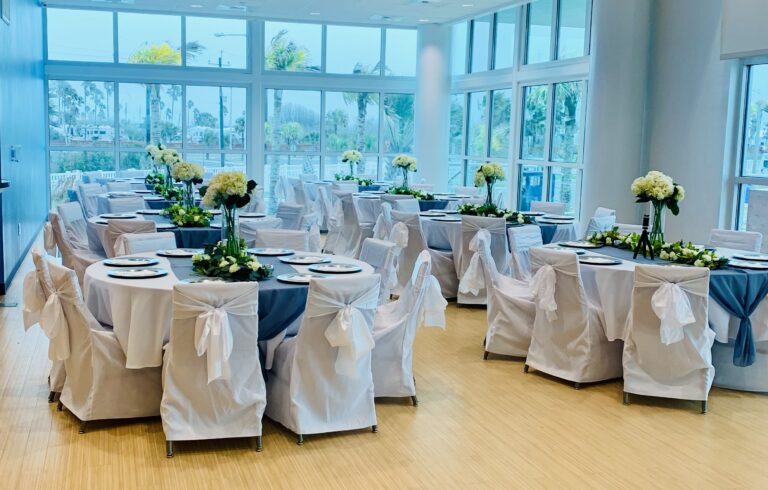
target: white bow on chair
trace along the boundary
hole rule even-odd
[[[477,296],[481,290],[486,287],[484,273],[482,265],[482,254],[488,249],[487,255],[490,256],[490,243],[491,237],[489,231],[485,229],[480,229],[471,240],[469,244],[469,250],[474,252],[467,268],[461,279],[459,286],[459,291],[464,294],[470,293]]]
[[[50,222],[46,222],[43,229],[44,243],[44,248],[48,254],[53,255],[56,250],[56,243],[52,225]]]
[[[392,209],[390,204],[384,201],[381,205],[381,212],[377,218],[373,231],[373,237],[377,239],[386,240],[388,239],[391,232],[392,222],[391,211]]]
[[[46,301],[44,294],[37,276],[36,271],[31,271],[25,276],[23,284],[23,324],[26,331],[36,323],[39,323],[41,314]]]
[[[420,325],[427,327],[435,327],[445,329],[445,312],[448,302],[443,298],[439,282],[431,273],[425,280],[426,281]]]
[[[311,296],[313,316],[322,316],[336,311],[336,315],[325,331],[325,336],[331,346],[339,348],[335,364],[335,370],[338,374],[354,378],[357,373],[357,362],[374,348],[373,337],[366,322],[363,310],[375,310],[378,302],[378,288],[373,288],[349,304],[344,304],[331,297],[318,295]]]
[[[553,321],[557,319],[557,305],[555,298],[556,274],[554,268],[550,265],[543,265],[536,273],[532,279],[531,288],[532,295],[536,300],[538,307],[545,311],[549,321]]]
[[[59,291],[54,291],[48,298],[43,307],[40,315],[39,322],[42,329],[49,340],[49,359],[53,361],[62,361],[68,359],[70,355],[69,330],[69,325],[63,310],[59,294]]]
[[[696,322],[689,299],[687,295],[679,285],[667,282],[661,285],[653,294],[651,304],[654,312],[660,320],[660,337],[663,344],[668,345],[684,340],[684,326]]]

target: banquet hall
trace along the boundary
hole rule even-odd
[[[638,488],[765,488],[768,484],[768,108],[768,1],[752,0],[0,0],[0,488]]]

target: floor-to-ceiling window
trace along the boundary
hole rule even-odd
[[[541,200],[565,203],[569,214],[579,214],[583,157],[584,125],[588,78],[588,55],[591,2],[587,0],[540,0],[525,6],[511,8],[452,25],[451,67],[453,92],[451,98],[448,172],[450,188],[472,184],[472,176],[478,165],[487,161],[499,162],[507,171],[509,195],[504,196],[507,205],[522,210],[529,209],[531,201]]]

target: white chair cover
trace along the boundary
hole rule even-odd
[[[618,232],[622,234],[637,233],[639,234],[642,233],[642,226],[640,225],[620,223],[615,223],[614,226],[618,228]]]
[[[299,229],[309,233],[309,251],[318,253],[321,252],[322,247],[320,229],[320,215],[315,212],[305,214],[302,216]]]
[[[350,257],[357,257],[363,238],[363,231],[360,226],[354,204],[352,194],[345,192],[333,191],[340,204],[341,212],[341,223],[340,233],[333,248],[334,254]]]
[[[566,204],[557,202],[533,201],[530,204],[530,211],[535,212],[543,212],[549,214],[560,215],[564,215],[566,211]]]
[[[339,191],[345,193],[353,193],[358,191],[359,186],[357,182],[351,181],[340,181],[332,183],[332,191]]]
[[[251,243],[255,240],[256,230],[281,228],[282,222],[281,218],[267,217],[266,218],[248,219],[240,219],[238,225],[241,238],[247,241],[247,243]]]
[[[61,254],[62,264],[66,267],[73,269],[76,273],[78,278],[82,282],[86,268],[94,263],[104,259],[105,255],[89,250],[82,250],[73,248],[70,244],[66,237],[66,233],[57,213],[49,212],[49,221],[51,225],[51,229],[57,246]]]
[[[396,260],[402,250],[397,244],[389,241],[379,240],[371,238],[367,238],[363,242],[359,259],[367,263],[373,267],[375,272],[381,276],[380,295],[378,304],[380,305],[388,303],[390,298],[392,289],[397,286],[397,279]]]
[[[106,184],[107,192],[130,192],[133,190],[130,182],[109,182]]]
[[[310,245],[309,232],[298,230],[270,229],[253,229],[252,239],[246,239],[249,247],[266,248],[288,248],[296,251],[309,252],[317,252],[317,250],[312,250]]]
[[[621,342],[611,342],[607,340],[599,311],[589,303],[582,283],[577,255],[573,252],[534,247],[530,252],[533,277],[531,287],[536,304],[536,312],[531,342],[526,362],[529,366],[554,376],[577,383],[593,382],[621,377]]]
[[[487,230],[490,236],[490,246],[496,269],[505,275],[509,270],[509,251],[507,243],[507,236],[506,219],[498,218],[471,216],[463,216],[461,224],[462,234],[461,269],[459,275],[461,279],[459,286],[458,303],[463,304],[486,304],[486,296],[484,287],[477,291],[467,285],[461,286],[465,279],[465,274],[474,255],[470,245],[480,231]],[[482,270],[478,267],[474,273],[482,275]],[[468,276],[466,280],[472,280]]]
[[[58,255],[58,250],[52,224],[51,225],[50,221],[44,224],[43,229],[43,235],[44,249],[48,254],[53,255]]]
[[[437,279],[440,284],[444,298],[456,298],[458,291],[458,279],[452,251],[447,251],[432,249],[428,247],[423,235],[419,215],[415,213],[404,213],[392,210],[393,225],[397,228],[397,223],[403,223],[407,228],[407,244],[398,260],[398,279],[400,288],[404,289],[407,285],[413,272],[416,260],[420,253],[425,250],[429,251],[432,263],[432,273]]]
[[[344,222],[344,214],[342,205],[340,200],[330,197],[332,196],[324,186],[320,186],[318,192],[323,206],[327,207],[326,222],[328,231],[323,249],[327,253],[336,253],[336,249],[341,248],[341,239]]]
[[[393,225],[391,213],[392,207],[390,203],[386,202],[381,202],[381,211],[376,220],[373,231],[373,238],[381,240],[385,240],[388,239],[391,233]]]
[[[756,232],[719,229],[711,229],[709,244],[714,247],[726,248],[745,251],[760,252],[762,245],[762,241],[763,237],[762,233]]]
[[[130,255],[147,252],[152,252],[160,250],[176,249],[176,239],[174,233],[170,232],[158,232],[156,233],[132,233],[122,235],[124,250],[126,255]]]
[[[66,232],[66,236],[72,248],[83,250],[89,250],[87,231],[87,224],[81,206],[75,202],[67,202],[57,205],[57,212]]]
[[[317,210],[320,215],[320,231],[328,231],[330,227],[329,223],[333,217],[333,210],[330,199],[328,195],[328,190],[326,186],[317,186],[316,191],[317,196],[316,199],[316,206]]]
[[[510,248],[510,271],[513,278],[523,281],[530,281],[531,273],[529,254],[530,248],[543,246],[541,230],[538,226],[532,225],[525,225],[520,227],[510,227],[507,232]]]
[[[57,329],[63,336],[68,337],[68,350],[62,343],[55,346],[55,358],[64,359],[67,376],[60,399],[61,403],[82,421],[158,416],[162,391],[161,368],[137,369],[127,369],[125,355],[113,332],[102,329],[84,303],[81,290],[74,272],[53,262],[48,264],[56,292],[57,302],[60,309],[56,315]]]
[[[378,298],[380,278],[375,274],[367,276],[338,277],[323,279],[311,279],[306,308],[298,335],[283,341],[276,350],[272,373],[267,382],[267,416],[300,435],[350,430],[376,425],[373,381],[371,371],[371,352],[374,344],[371,332]]]
[[[258,283],[209,283],[205,284],[178,284],[173,287],[173,319],[169,342],[165,349],[163,364],[163,391],[161,414],[164,433],[169,441],[261,436],[262,430],[261,420],[266,404],[266,390],[258,354]]]
[[[137,196],[131,197],[110,198],[107,200],[108,210],[109,213],[131,213],[145,208],[145,202],[142,196]]]
[[[97,199],[99,194],[102,193],[102,188],[101,184],[95,183],[82,183],[78,185],[77,192],[78,200],[82,207],[85,217],[88,218],[92,217],[98,214],[98,210]]]
[[[289,230],[298,230],[300,226],[301,218],[304,213],[304,207],[298,204],[282,203],[277,207],[276,217],[282,219],[282,228]]]
[[[595,216],[591,218],[589,222],[585,233],[585,237],[590,237],[592,234],[611,230],[615,226],[616,222],[616,217],[611,215],[607,215],[605,216]]]
[[[252,192],[251,198],[249,202],[245,207],[241,208],[242,212],[252,212],[265,213],[266,210],[266,206],[264,198],[264,188],[258,187]]]
[[[282,202],[289,203],[296,203],[292,182],[288,176],[282,175],[278,176],[277,189],[277,194],[279,198]]]
[[[409,198],[407,199],[395,200],[393,209],[400,212],[411,213],[420,213],[420,208],[418,200],[414,198]]]
[[[126,255],[124,240],[123,235],[129,234],[146,233],[156,233],[156,225],[153,221],[137,219],[110,219],[107,225],[105,250],[108,257],[112,257]]]
[[[595,211],[593,216],[595,217],[616,216],[616,211],[613,209],[602,207],[598,207]]]
[[[456,194],[465,196],[476,197],[480,197],[480,189],[476,187],[472,186],[456,186],[455,189]]]
[[[716,335],[708,326],[709,278],[709,269],[702,268],[648,266],[638,265],[635,269],[631,319],[625,341],[623,357],[624,379],[624,391],[628,393],[669,398],[706,401],[715,373],[712,361],[712,348]]]
[[[411,184],[411,188],[415,190],[418,190],[426,193],[430,193],[433,192],[434,188],[434,184],[421,183],[417,183],[419,184]]]

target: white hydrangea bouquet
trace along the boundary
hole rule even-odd
[[[349,165],[349,173],[345,175],[343,174],[336,174],[335,177],[337,181],[356,181],[360,185],[367,186],[372,184],[372,180],[355,176],[355,166],[360,165],[363,161],[363,157],[362,153],[356,150],[345,150],[341,156],[341,162]]]
[[[631,191],[636,198],[638,203],[651,203],[653,207],[653,216],[652,229],[649,235],[651,243],[665,243],[663,225],[663,215],[665,208],[669,208],[673,215],[679,215],[679,203],[685,198],[685,191],[682,186],[674,182],[672,178],[659,171],[649,171],[645,176],[635,179],[631,186]]]
[[[177,150],[165,148],[162,144],[157,145],[148,145],[145,149],[148,156],[152,159],[154,167],[165,167],[165,174],[164,183],[161,188],[155,187],[155,191],[161,194],[165,195],[167,191],[172,191],[173,185],[171,171],[174,165],[183,161]]]
[[[171,173],[172,177],[178,182],[184,183],[184,190],[183,205],[190,208],[195,207],[194,190],[193,186],[197,184],[203,184],[204,171],[203,166],[193,163],[183,161],[173,166]]]
[[[227,256],[239,257],[244,249],[244,241],[240,240],[237,229],[237,209],[250,204],[251,196],[257,185],[255,181],[247,179],[246,175],[241,172],[220,172],[212,178],[207,186],[200,187],[200,194],[204,205],[209,208],[222,208],[222,240],[219,244],[225,249],[223,253]]]
[[[487,189],[486,203],[487,207],[493,205],[493,187],[496,182],[505,180],[506,176],[503,167],[498,163],[493,162],[489,163],[481,164],[477,169],[474,176],[474,187],[481,187],[485,185]]]
[[[392,166],[401,169],[403,176],[403,181],[401,187],[405,189],[409,189],[408,182],[408,172],[417,172],[417,161],[415,158],[408,155],[400,154],[395,157],[392,161]]]

